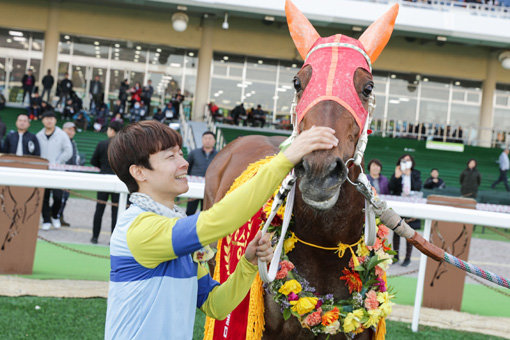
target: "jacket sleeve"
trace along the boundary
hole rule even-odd
[[[142,265],[148,268],[154,268],[161,263],[193,252],[232,233],[240,227],[259,210],[274,192],[294,165],[281,153],[259,169],[255,176],[237,188],[207,210],[201,213],[183,218],[169,218],[149,212],[142,213],[133,221],[128,230],[126,237],[129,249],[137,261]]]
[[[4,143],[2,148],[0,143],[0,151],[4,153],[9,153],[10,145],[10,134],[7,134],[4,140]]]
[[[390,194],[394,195],[399,195],[401,190],[400,189],[401,185],[402,177],[398,178],[397,179],[393,173],[388,185],[390,193]]]
[[[422,187],[421,173],[417,170],[412,170],[411,178],[412,182],[411,184],[413,192],[414,191],[420,191]]]
[[[463,182],[465,174],[465,170],[463,170],[460,176],[459,181],[462,186]]]
[[[243,255],[236,268],[233,274],[221,285],[212,279],[209,274],[203,274],[204,268],[199,264],[198,281],[198,292],[197,307],[201,309],[206,315],[215,319],[222,320],[226,318],[243,300],[248,292],[258,271],[257,267],[249,262]]]
[[[187,160],[189,165],[188,166],[188,173],[191,173],[193,167],[194,161],[194,150],[189,153],[188,158]]]
[[[32,139],[35,147],[33,155],[38,156],[42,155],[41,154],[41,152],[39,142],[36,136],[32,136]]]
[[[91,159],[90,162],[93,166],[98,167],[100,167],[99,154],[99,150],[101,142],[100,144],[99,142],[95,149]]]
[[[432,189],[433,187],[433,181],[431,177],[428,177],[423,186],[426,189]]]
[[[73,154],[73,150],[72,146],[71,141],[65,133],[63,132],[61,150],[62,151],[57,160],[58,164],[63,164],[69,160],[72,156]]]

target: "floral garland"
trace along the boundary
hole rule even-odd
[[[394,295],[387,291],[386,278],[386,271],[393,260],[395,253],[388,244],[387,237],[390,230],[376,218],[378,229],[375,245],[371,247],[366,246],[362,238],[356,249],[356,255],[351,258],[348,268],[344,268],[339,279],[345,282],[352,297],[345,300],[336,300],[331,293],[321,296],[316,293],[315,288],[310,286],[307,280],[299,275],[293,263],[288,260],[287,253],[293,249],[297,239],[291,231],[287,233],[284,245],[284,252],[281,256],[279,270],[274,281],[266,286],[266,291],[274,295],[275,302],[279,304],[285,320],[293,316],[297,318],[302,326],[308,329],[316,335],[323,334],[334,335],[342,332],[351,337],[370,328],[376,329],[380,321],[391,313],[393,303],[391,301]],[[280,228],[284,209],[280,208],[275,221],[271,225],[277,239]],[[272,199],[263,208],[262,220],[270,214]]]

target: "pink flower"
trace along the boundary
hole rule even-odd
[[[317,311],[310,314],[304,319],[304,323],[308,326],[314,326],[319,324],[322,320],[321,313],[320,311]]]
[[[318,307],[318,309],[322,306],[323,302],[320,298],[317,302],[316,307],[317,309]]]
[[[378,281],[375,285],[379,287],[379,291],[383,293],[387,291],[385,282],[384,281],[382,278],[377,278],[377,282]]]
[[[374,250],[376,251],[381,248],[383,244],[382,243],[381,239],[380,238],[376,238],[376,240],[373,246],[368,246],[366,247],[370,250]]]
[[[283,279],[287,277],[288,273],[288,271],[284,269],[280,269],[277,273],[275,278],[278,279]]]
[[[366,292],[365,307],[369,310],[373,310],[378,308],[379,304],[378,300],[377,299],[377,295],[375,291],[374,290],[370,290],[367,294]]]
[[[367,258],[367,256],[361,256],[363,257],[358,257],[358,262],[359,260],[360,265],[366,262]],[[351,259],[349,261],[349,267],[352,269],[354,269],[354,264],[352,256]]]
[[[377,277],[377,278],[381,278],[382,280],[382,278],[385,273],[385,272],[380,266],[376,266],[375,269],[375,273]]]
[[[291,292],[288,296],[288,301],[295,301],[299,299],[299,296],[293,292]]]
[[[378,227],[378,229],[377,236],[382,239],[386,238],[389,234],[389,228],[382,224],[381,223]]]
[[[285,270],[289,271],[295,268],[295,267],[290,261],[284,260],[279,263],[281,269],[287,269]]]

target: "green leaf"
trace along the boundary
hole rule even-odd
[[[360,272],[365,271],[365,268],[363,266],[359,265],[355,267],[354,270]]]
[[[290,317],[292,315],[290,310],[289,309],[285,309],[283,312],[283,316],[284,320],[288,320]]]

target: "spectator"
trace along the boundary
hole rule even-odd
[[[257,106],[256,110],[253,110],[253,119],[254,123],[260,122],[260,127],[264,127],[266,120],[266,113],[262,110],[261,105],[257,105]]]
[[[6,99],[2,92],[0,92],[0,110],[3,110],[5,107],[6,103]]]
[[[115,103],[113,108],[113,112],[112,112],[114,117],[120,114],[121,120],[123,117],[125,112],[125,108],[122,104],[121,100],[119,99],[117,99]]]
[[[188,156],[187,160],[189,164],[188,169],[188,174],[192,176],[197,176],[204,177],[208,167],[212,160],[216,156],[217,152],[214,147],[215,145],[215,135],[210,131],[205,131],[202,136],[202,148],[198,148],[191,151]],[[203,200],[196,199],[187,203],[186,215],[193,215],[196,211],[200,201],[201,209],[203,209]]]
[[[73,116],[74,122],[79,132],[86,130],[87,130],[88,126],[90,122],[90,118],[84,110],[82,110]]]
[[[80,110],[78,110],[76,105],[70,97],[65,104],[62,114],[64,120],[69,120]]]
[[[41,96],[41,98],[44,98],[44,95],[47,94],[47,98],[46,100],[47,102],[51,102],[50,99],[51,90],[54,84],[54,79],[52,75],[51,74],[51,69],[47,69],[47,74],[43,77],[42,81],[43,89]]]
[[[382,163],[377,159],[372,159],[368,164],[369,173],[367,177],[371,184],[376,190],[377,194],[388,195],[389,193],[389,189],[388,185],[389,185],[387,177],[381,174],[382,168]]]
[[[97,113],[95,119],[95,124],[94,124],[98,129],[98,131],[105,132],[106,130],[106,125],[108,114],[108,109],[106,105],[107,104],[102,103],[101,105],[97,107]]]
[[[169,120],[173,120],[177,118],[177,114],[175,109],[173,106],[172,102],[168,101],[163,111],[164,116],[165,114],[165,119]]]
[[[3,152],[11,154],[15,154],[19,156],[28,155],[40,156],[41,152],[38,140],[34,134],[27,131],[30,126],[30,121],[28,116],[26,113],[22,113],[17,116],[16,125],[17,131],[11,131],[5,138]]]
[[[398,159],[395,171],[390,180],[389,185],[390,194],[398,196],[412,196],[414,192],[420,191],[422,186],[421,175],[419,171],[415,169],[415,162],[412,156],[408,154],[404,154]],[[413,246],[406,239],[406,253],[405,258],[401,265],[407,267],[410,263],[411,255]],[[420,229],[421,225],[421,221],[419,219],[409,218],[405,218],[406,223],[415,230]],[[399,256],[400,236],[394,232],[393,239],[393,244],[394,250],[398,253],[395,257],[398,262]]]
[[[80,165],[82,164],[80,155],[78,151],[76,143],[74,139],[76,132],[76,125],[72,122],[66,122],[63,126],[62,130],[66,133],[69,138],[71,142],[72,148],[72,157],[64,164],[71,165]],[[68,199],[70,195],[68,191],[63,191],[62,196],[62,200],[61,207],[59,213],[59,217],[61,226],[65,227],[69,227],[71,225],[65,221],[63,213]]]
[[[158,121],[162,123],[163,123],[165,119],[165,115],[159,107],[157,111],[154,115],[152,119]]]
[[[21,82],[22,82],[23,93],[22,104],[23,102],[24,104],[26,95],[28,94],[28,101],[30,104],[31,97],[35,84],[36,80],[34,76],[33,77],[33,73],[32,69],[28,69],[28,73],[24,75]]]
[[[430,173],[430,177],[425,181],[424,188],[427,189],[443,189],[445,188],[445,184],[443,180],[439,177],[439,173],[437,168],[433,168]]]
[[[508,184],[507,173],[510,167],[509,156],[508,158],[509,150],[510,149],[505,149],[500,155],[498,160],[500,173],[499,177],[491,186],[492,189],[494,189],[496,185],[502,182],[504,183],[506,190],[506,191],[510,191],[510,188]]]
[[[2,146],[1,142],[6,134],[7,128],[5,123],[0,119],[0,147]],[[0,149],[1,151],[1,147]]]
[[[137,122],[141,120],[144,120],[145,113],[145,108],[143,105],[143,103],[136,101],[130,111],[130,121],[133,122]]]
[[[90,110],[93,111],[91,110],[97,111],[100,106],[103,100],[102,101],[103,91],[103,85],[98,74],[97,74],[92,82],[91,80],[89,92],[91,100]]]
[[[54,115],[54,108],[49,104],[45,101],[42,101],[41,104],[41,115],[44,115],[44,113],[49,112],[53,112]]]
[[[114,174],[108,160],[108,147],[112,138],[122,129],[123,125],[122,121],[111,121],[107,130],[108,140],[104,140],[98,143],[91,159],[91,163],[92,165],[100,168],[100,174]],[[91,240],[91,243],[96,244],[98,243],[98,239],[101,229],[102,219],[106,205],[106,204],[102,202],[107,202],[110,197],[112,204],[118,204],[119,200],[119,193],[97,192],[97,201],[93,222],[93,232]],[[111,232],[113,233],[117,219],[118,206],[111,205]]]
[[[128,79],[126,79],[120,84],[118,100],[119,99],[124,112],[126,112],[126,104],[128,97],[129,86],[129,82]]]
[[[131,96],[131,107],[133,107],[135,103],[139,103],[141,102],[142,90],[141,86],[139,82],[136,82],[134,87],[130,90]]]
[[[173,96],[172,101],[172,105],[174,109],[175,113],[175,115],[174,119],[178,119],[179,117],[180,111],[180,107],[182,103],[183,103],[185,98],[183,94],[182,95],[181,90],[177,90],[177,93]]]
[[[36,134],[41,150],[41,156],[49,161],[50,164],[63,164],[71,158],[72,154],[72,146],[68,136],[56,125],[57,120],[54,111],[47,111],[42,116],[42,121],[44,128]],[[42,230],[49,230],[52,224],[56,228],[60,228],[61,226],[58,214],[62,203],[62,190],[56,189],[45,189],[42,211],[43,219]],[[50,208],[50,195],[53,194],[53,204]]]
[[[152,85],[152,82],[149,78],[147,85],[143,87],[142,94],[142,101],[144,104],[146,108],[146,110],[149,115],[152,114],[151,109],[151,101],[154,91],[154,89]]]
[[[239,118],[246,119],[244,118],[246,115],[246,111],[243,103],[242,103],[237,106],[231,111],[231,115],[233,119],[234,123],[234,125],[238,125],[239,121]]]
[[[61,103],[62,102],[65,104],[70,96],[71,96],[71,92],[73,91],[73,84],[71,80],[69,78],[69,74],[65,73],[64,77],[61,81],[59,86],[60,90],[60,97],[59,102],[57,105]]]
[[[460,176],[461,192],[462,196],[465,197],[476,198],[477,194],[481,181],[481,176],[479,172],[476,167],[477,167],[477,161],[474,159],[470,159],[467,164],[467,168],[463,170]]]

